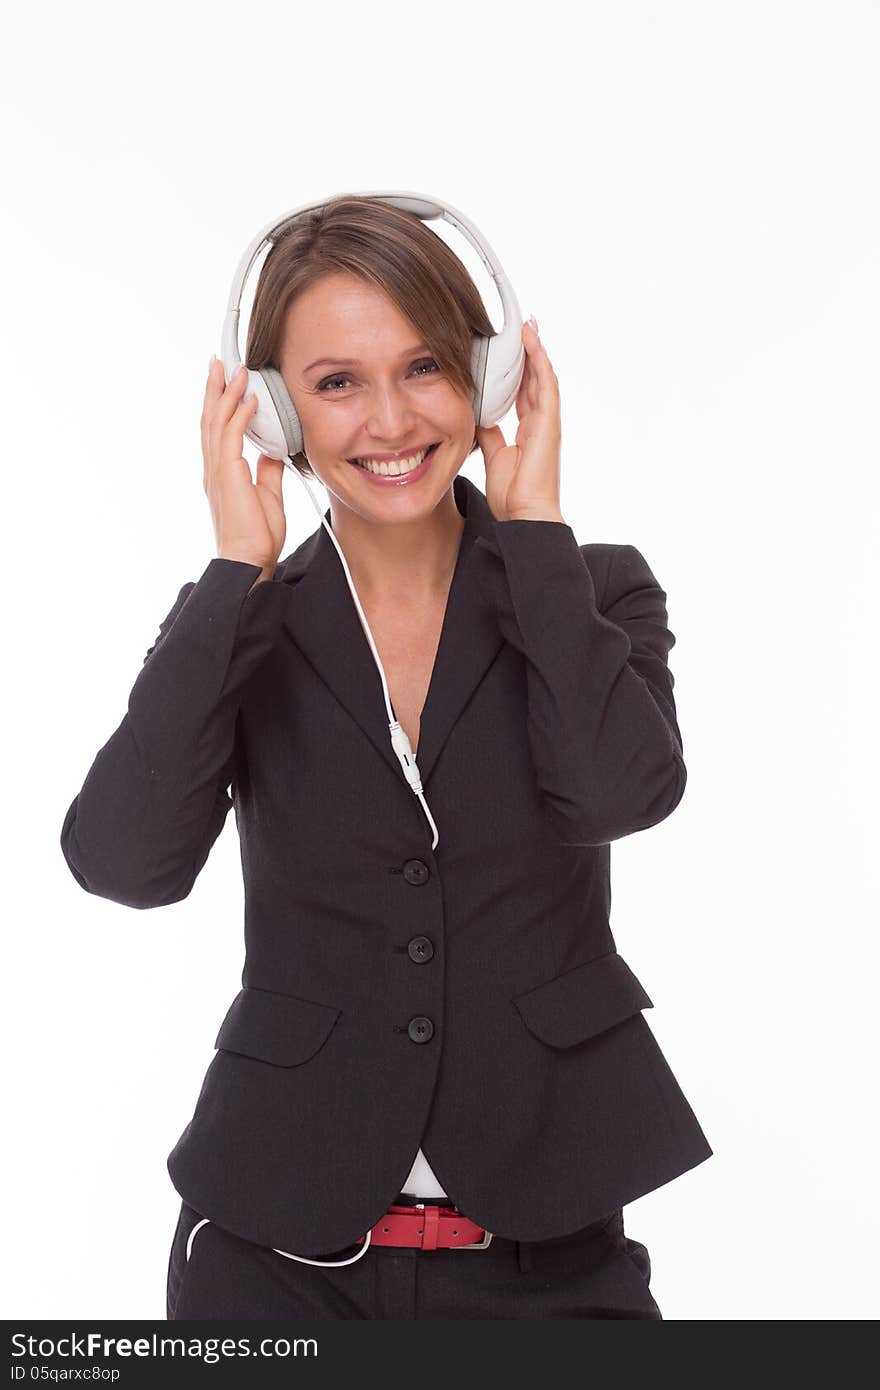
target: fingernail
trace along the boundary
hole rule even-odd
[[[209,362],[209,366],[208,370],[211,371],[216,360],[216,356],[217,355],[213,354]]]
[[[533,327],[536,334],[539,334],[539,330],[537,321],[532,314],[529,321]]]

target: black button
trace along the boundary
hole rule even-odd
[[[411,859],[406,861],[403,867],[403,876],[409,884],[419,886],[425,883],[428,879],[430,875],[430,870],[425,863],[417,859]]]
[[[424,1043],[430,1040],[434,1032],[434,1026],[430,1018],[423,1016],[416,1016],[410,1020],[408,1027],[408,1032],[410,1039],[417,1043]]]
[[[415,936],[408,944],[408,952],[411,959],[417,963],[421,963],[430,960],[434,953],[434,948],[430,939],[425,936]]]

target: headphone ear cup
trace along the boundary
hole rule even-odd
[[[280,374],[276,369],[266,366],[261,369],[249,371],[249,389],[257,398],[257,409],[245,434],[268,457],[284,460],[303,451],[302,427],[292,400]]]
[[[501,421],[513,405],[521,384],[525,368],[525,350],[521,340],[521,327],[512,356],[509,335],[497,335],[491,339],[480,339],[486,346],[482,402],[482,418],[477,421],[484,428],[490,428]]]
[[[472,403],[476,426],[482,426],[485,422],[481,417],[484,411],[484,397],[489,343],[489,339],[482,335],[476,334],[472,346],[471,365],[474,382],[474,391]]]

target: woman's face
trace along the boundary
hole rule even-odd
[[[449,489],[472,447],[476,425],[472,405],[440,371],[414,327],[381,289],[345,272],[329,274],[297,295],[288,310],[280,362],[281,373],[302,423],[305,451],[311,468],[330,493],[362,516],[386,520],[412,520],[428,515]],[[378,479],[352,459],[391,454],[399,456],[398,474],[392,465]],[[404,470],[429,445],[438,445],[424,465],[408,476]]]

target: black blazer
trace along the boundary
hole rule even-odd
[[[675,640],[667,625],[666,597],[639,551],[631,545],[578,544],[568,524],[494,518],[482,491],[460,474],[453,489],[465,525],[418,740],[417,762],[440,842],[432,852],[430,826],[391,749],[381,684],[333,543],[322,525],[249,594],[260,567],[214,557],[197,582],[184,585],[131,690],[126,716],[100,751],[64,819],[60,845],[74,878],[89,892],[138,909],[161,907],[187,897],[234,805],[245,886],[243,987],[224,1017],[193,1116],[168,1158],[169,1177],[186,1203],[243,1238],[309,1256],[339,1251],[363,1235],[397,1197],[420,1143],[442,1186],[463,1212],[495,1234],[525,1240],[563,1236],[656,1188],[710,1157],[712,1150],[641,1012],[653,1003],[616,948],[610,925],[609,842],[659,823],[677,807],[687,780],[666,655]]]

